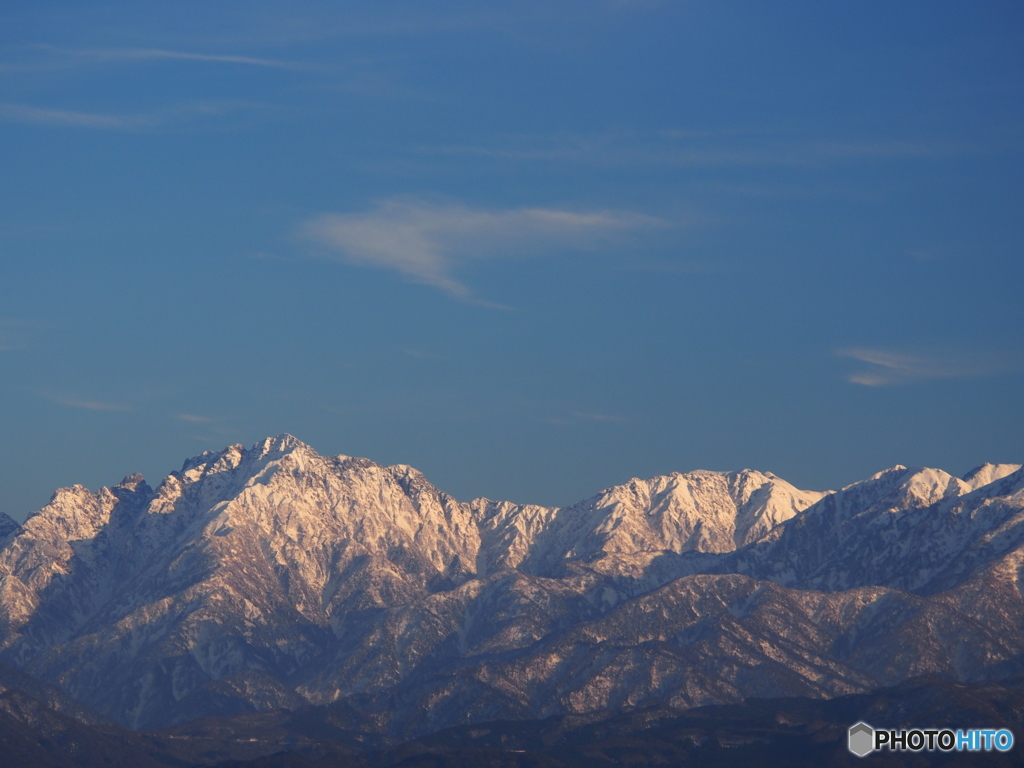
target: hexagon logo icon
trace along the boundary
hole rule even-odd
[[[863,757],[873,751],[874,729],[864,722],[860,722],[850,727],[848,734],[848,750],[859,757]]]

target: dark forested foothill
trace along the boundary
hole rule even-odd
[[[847,752],[846,729],[861,720],[883,727],[1007,728],[1024,736],[1024,680],[963,685],[934,678],[918,678],[886,690],[823,701],[803,698],[752,700],[741,704],[712,706],[680,712],[667,707],[653,707],[616,715],[570,716],[524,721],[496,721],[451,728],[402,744],[390,744],[351,714],[333,706],[205,719],[162,732],[138,733],[95,720],[90,724],[57,711],[22,692],[9,689],[0,694],[0,736],[5,766],[98,768],[102,766],[257,768],[398,768],[596,768],[600,766],[744,766],[761,767],[864,766],[1009,766],[1022,764],[1020,746],[1007,753],[874,753],[867,763]]]

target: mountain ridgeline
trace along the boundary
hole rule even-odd
[[[1019,465],[985,465],[961,479],[934,469],[895,467],[834,493],[805,492],[768,473],[699,471],[630,482],[563,509],[480,500],[463,503],[435,488],[416,469],[344,456],[323,457],[291,435],[195,456],[153,489],[138,474],[94,493],[80,486],[63,489],[22,525],[0,517],[0,661],[52,686],[110,719],[134,729],[162,728],[206,716],[339,703],[391,738],[409,738],[475,722],[623,711],[650,706],[689,708],[761,697],[829,698],[868,691],[926,674],[964,683],[1024,674],[1024,608],[1020,580],[1024,559],[1024,472]]]

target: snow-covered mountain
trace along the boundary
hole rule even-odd
[[[484,500],[462,503],[435,488],[415,469],[344,456],[324,457],[289,435],[193,457],[154,490],[137,474],[95,494],[80,486],[62,490],[21,526],[0,520],[0,659],[54,685],[101,713],[134,728],[158,727],[204,715],[346,700],[396,734],[415,735],[462,722],[615,709],[660,701],[685,706],[778,695],[832,696],[894,683],[925,671],[969,681],[1016,672],[1024,651],[1024,606],[1016,580],[1024,555],[1024,474],[1018,465],[986,465],[959,480],[937,470],[894,468],[832,494],[801,491],[769,473],[702,471],[631,481],[567,508],[550,508]]]
[[[732,556],[726,568],[791,586],[832,591],[880,583],[925,595],[951,588],[992,567],[1024,546],[1024,473],[1019,465],[983,465],[961,480],[939,470],[896,466],[826,497],[803,515],[772,531],[764,540]]]

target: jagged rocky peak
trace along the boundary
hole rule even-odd
[[[118,500],[109,488],[104,487],[94,494],[81,484],[58,489],[53,494],[49,503],[40,509],[30,514],[21,528],[23,532],[60,541],[74,541],[93,537],[109,520],[109,515]]]
[[[1022,469],[1022,464],[1002,464],[984,463],[967,473],[962,479],[973,491],[1010,475]]]
[[[167,513],[180,510],[200,521],[202,538],[222,563],[235,562],[238,552],[257,551],[281,573],[287,572],[289,585],[306,584],[308,594],[327,589],[328,602],[341,592],[329,584],[329,575],[355,563],[352,567],[388,570],[389,575],[383,577],[419,587],[452,577],[463,579],[472,569],[479,545],[479,534],[468,508],[434,488],[418,471],[403,465],[385,467],[368,460],[345,456],[325,457],[289,434],[257,442],[250,450],[236,445],[191,459],[161,485],[150,511]]]
[[[149,489],[144,477],[141,473],[134,473],[123,478],[121,482],[115,487],[132,491],[145,491]]]
[[[251,473],[257,472],[265,465],[291,455],[301,459],[307,457],[322,458],[310,447],[290,434],[282,434],[275,437],[266,438],[247,449],[241,444],[231,445],[219,451],[208,451],[185,461],[178,475],[191,481],[197,480],[210,475],[230,472],[243,466]]]
[[[186,460],[179,471],[169,474],[156,490],[154,502],[149,509],[151,513],[170,513],[180,508],[208,508],[232,498],[253,482],[267,481],[285,457],[294,457],[299,466],[304,467],[306,456],[320,458],[314,450],[289,434],[283,434],[276,437],[263,439],[248,450],[241,444],[231,445],[220,451],[208,451]]]

